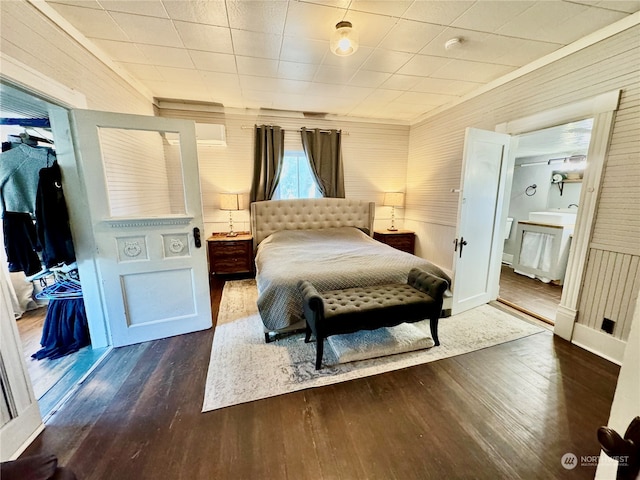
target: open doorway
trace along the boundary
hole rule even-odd
[[[62,182],[56,159],[56,140],[49,121],[50,103],[3,82],[0,86],[0,134],[3,144],[0,168],[0,191],[2,203],[2,239],[0,251],[0,275],[6,279],[29,376],[43,417],[50,415],[55,409],[107,352],[108,347],[93,348],[84,307],[84,295],[75,260],[73,242],[70,233]],[[24,236],[16,222],[20,222],[28,232]],[[13,248],[17,246],[21,248],[19,254]]]
[[[594,120],[590,118],[519,135],[516,148],[514,170],[505,232],[500,281],[500,291],[498,300],[551,324],[555,324],[555,314],[560,301],[580,200],[583,178]]]

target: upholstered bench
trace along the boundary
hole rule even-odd
[[[306,322],[305,342],[310,342],[311,334],[315,336],[317,345],[316,356],[316,369],[321,369],[324,339],[332,335],[351,333],[361,330],[370,330],[429,319],[431,334],[436,346],[440,344],[438,337],[438,321],[441,313],[444,293],[448,286],[447,281],[418,268],[414,268],[409,272],[407,284],[389,284],[319,292],[309,281],[301,280],[297,285],[303,297],[303,305]]]

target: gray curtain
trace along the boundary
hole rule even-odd
[[[277,126],[255,125],[254,170],[250,198],[251,202],[267,200],[271,199],[277,186],[282,168],[284,153],[284,130]]]
[[[334,130],[307,129],[303,127],[301,130],[302,142],[305,153],[310,163],[311,169],[313,173],[323,197],[345,198],[344,181],[341,151],[341,131]]]

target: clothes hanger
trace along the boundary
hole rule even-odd
[[[37,300],[47,299],[52,300],[61,299],[82,298],[82,289],[80,283],[75,280],[62,280],[44,288],[41,292],[38,292],[35,296]]]

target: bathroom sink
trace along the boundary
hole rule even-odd
[[[541,211],[539,212],[529,212],[529,221],[538,223],[556,225],[574,225],[576,220],[576,212],[556,211]]]

